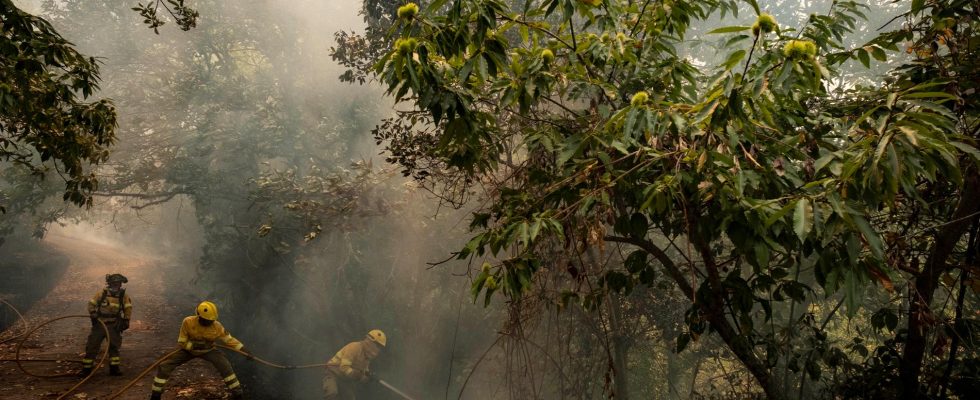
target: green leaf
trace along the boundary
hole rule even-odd
[[[883,248],[880,236],[877,233],[870,225],[866,219],[861,215],[853,215],[852,218],[855,224],[864,237],[866,241],[871,249],[873,254],[878,258],[883,258]]]
[[[870,57],[868,52],[864,49],[858,49],[857,54],[858,58],[863,65],[867,68],[870,68]]]
[[[445,4],[446,0],[433,0],[433,1],[427,8],[427,12],[430,13],[435,13],[439,11],[442,7]]]
[[[893,135],[889,134],[883,136],[880,141],[876,149],[872,164],[873,167],[877,167],[884,152],[888,147],[888,145]]]
[[[796,205],[796,201],[788,203],[779,210],[768,217],[765,222],[765,227],[768,228],[777,221],[779,220],[789,213],[789,211],[793,209]]]
[[[769,264],[770,256],[770,249],[764,242],[760,241],[755,243],[753,247],[755,257],[754,258],[757,266],[763,269],[767,268]]]
[[[914,92],[910,93],[901,94],[901,98],[905,99],[918,98],[944,98],[953,100],[957,100],[957,96],[948,93],[942,92]]]
[[[530,244],[530,229],[529,225],[526,221],[522,221],[518,226],[518,231],[519,237],[518,235],[519,242],[527,246],[531,245]]]
[[[718,28],[711,31],[707,32],[707,34],[712,34],[727,33],[738,32],[752,29],[750,26],[728,26],[726,27]]]
[[[746,54],[746,50],[738,50],[729,55],[728,59],[722,64],[726,69],[730,70],[744,58]]]
[[[860,277],[855,272],[852,265],[852,267],[843,273],[844,283],[844,297],[846,309],[846,315],[852,317],[856,314],[863,302],[863,287],[862,282],[859,281]]]
[[[871,46],[871,55],[877,60],[883,62],[887,61],[887,56],[885,52],[881,47],[877,46]]]
[[[534,241],[537,237],[540,231],[541,225],[542,227],[542,223],[541,219],[536,218],[531,225],[530,234],[530,241]]]
[[[910,10],[913,15],[919,13],[924,8],[925,0],[912,0]]]
[[[799,239],[803,241],[812,229],[813,223],[813,214],[812,207],[809,200],[806,199],[802,199],[797,202],[794,214],[794,231]]]
[[[978,162],[980,162],[980,150],[977,149],[977,147],[961,142],[949,142],[949,144],[953,146],[974,158]]]
[[[814,163],[814,172],[818,172],[821,170],[832,161],[836,158],[836,153],[828,153],[818,158]]]
[[[633,274],[637,274],[648,268],[647,255],[646,251],[640,250],[635,250],[627,256],[624,262],[624,265],[629,272]]]
[[[557,165],[561,166],[565,164],[569,160],[577,154],[578,154],[584,144],[584,140],[578,135],[574,135],[576,136],[569,137],[564,144],[562,152],[561,152],[557,161]]]
[[[474,299],[474,301],[479,294],[482,290],[489,276],[489,270],[491,266],[488,262],[484,262],[484,263],[481,269],[481,273],[475,278],[471,286],[471,295]]]

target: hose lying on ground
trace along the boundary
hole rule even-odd
[[[20,370],[26,375],[39,378],[51,378],[69,376],[75,375],[71,373],[65,373],[42,375],[29,372],[24,367],[23,362],[40,362],[44,361],[53,362],[60,362],[65,360],[50,359],[36,360],[20,360],[20,353],[23,345],[30,336],[41,328],[49,324],[63,319],[74,318],[92,318],[87,315],[70,315],[53,318],[46,321],[32,328],[29,327],[27,321],[17,308],[5,300],[0,299],[0,302],[4,303],[16,313],[20,318],[25,328],[25,332],[7,339],[3,340],[0,344],[8,342],[19,338],[15,350],[15,357],[12,359],[0,359],[0,361],[11,361],[15,362]],[[86,382],[92,377],[95,371],[103,365],[108,355],[108,346],[106,346],[97,364],[95,364],[90,373],[64,393],[59,396],[56,400],[60,400],[64,398]],[[107,338],[109,337],[108,327],[103,321],[97,320],[101,326]],[[80,361],[73,360],[75,363]]]
[[[109,397],[109,400],[116,399],[129,389],[144,376],[154,368],[174,354],[175,354],[182,350],[178,348],[172,351],[157,359],[155,362],[145,369],[133,379],[118,391]]]
[[[92,318],[87,315],[68,315],[51,319],[42,323],[23,334],[15,349],[15,361],[18,367],[24,374],[35,377],[42,378],[50,378],[74,375],[70,373],[65,373],[46,375],[33,374],[25,369],[20,359],[20,351],[24,342],[36,331],[49,324],[63,319],[74,318]],[[94,374],[95,370],[101,367],[108,355],[109,347],[107,345],[98,362],[92,369],[87,376],[73,386],[67,391],[60,395],[57,400],[63,399],[90,379]],[[108,328],[104,322],[97,319],[105,333],[105,338],[109,337]]]
[[[0,303],[4,304],[12,310],[19,318],[25,328],[25,332],[29,327],[26,319],[19,311],[19,310],[10,303],[5,300],[0,299]],[[12,337],[6,339],[0,340],[0,345],[11,341],[23,336],[23,332],[22,334],[12,336]]]
[[[178,348],[159,358],[151,365],[145,369],[117,392],[111,395],[108,400],[116,399],[128,390],[154,368],[171,356],[183,350]],[[318,364],[311,364],[294,366],[292,365],[283,365],[267,361],[237,349],[223,345],[216,346],[227,349],[240,354],[246,357],[252,356],[254,361],[274,368],[287,369],[313,368],[326,366],[326,363]]]
[[[65,373],[41,375],[29,372],[23,367],[22,362],[59,362],[67,360],[48,359],[20,360],[20,349],[28,338],[42,327],[59,320],[71,318],[91,318],[87,315],[68,315],[54,318],[47,320],[33,328],[29,328],[26,319],[14,306],[4,300],[0,299],[5,304],[17,314],[23,322],[26,332],[3,340],[0,344],[8,342],[19,338],[15,351],[15,359],[0,359],[0,361],[12,361],[17,363],[19,369],[25,374],[33,377],[46,378],[69,376],[74,374]],[[256,362],[270,367],[288,370],[325,367],[326,363],[295,365],[286,365],[270,362],[237,349],[222,344],[217,346],[240,354]],[[116,399],[128,390],[154,368],[171,356],[182,350],[178,348],[160,357],[152,364],[131,380],[119,390],[111,395],[108,400]],[[63,399],[82,385],[92,377],[95,371],[101,367],[108,355],[108,347],[107,345],[98,362],[87,376],[58,397],[57,400]],[[109,336],[108,327],[102,320],[98,320],[108,339]],[[69,360],[69,362],[81,362],[76,360]]]

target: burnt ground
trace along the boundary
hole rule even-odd
[[[0,272],[6,275],[0,288],[0,297],[16,305],[25,316],[30,328],[61,315],[86,315],[86,303],[104,284],[104,274],[119,272],[130,278],[126,288],[134,303],[134,314],[130,329],[125,332],[121,353],[124,375],[120,377],[109,376],[107,366],[100,367],[88,381],[65,398],[72,399],[92,399],[107,398],[128,383],[160,357],[174,349],[180,322],[192,309],[195,300],[189,294],[188,284],[175,277],[182,276],[175,262],[142,254],[134,250],[83,239],[52,234],[34,249],[18,252],[4,249]],[[27,370],[39,374],[71,373],[79,371],[85,340],[90,328],[88,317],[65,319],[49,324],[26,339],[21,350],[21,359],[57,359],[61,362],[25,362]],[[5,361],[13,358],[17,339],[0,345],[0,400],[56,399],[82,379],[75,377],[39,378],[26,375],[13,362]],[[195,360],[177,369],[167,386],[163,399],[224,399],[227,395],[217,372],[205,361]],[[120,399],[148,399],[153,372],[150,372],[122,395]],[[15,323],[0,333],[0,342],[25,331],[22,323]],[[11,325],[11,312],[5,309],[0,315],[2,324]]]

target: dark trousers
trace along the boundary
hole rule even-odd
[[[162,393],[165,385],[171,374],[177,367],[196,358],[201,358],[212,364],[219,372],[228,389],[234,393],[241,394],[242,390],[240,383],[230,363],[223,353],[216,349],[197,355],[182,349],[160,364],[152,386],[152,392]]]
[[[92,368],[94,364],[94,359],[98,354],[102,343],[106,338],[106,334],[101,324],[97,324],[92,327],[86,343],[85,354],[83,361],[83,368]],[[110,365],[120,365],[121,361],[120,354],[120,349],[122,342],[122,336],[116,327],[116,321],[104,321],[108,329],[108,344],[109,348],[108,352],[110,359]]]

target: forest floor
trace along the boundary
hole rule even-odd
[[[134,250],[83,239],[50,234],[40,245],[40,249],[5,255],[3,261],[9,265],[0,269],[6,274],[17,274],[16,266],[41,265],[60,259],[62,266],[47,268],[45,276],[50,282],[40,278],[36,284],[45,288],[33,287],[34,271],[20,271],[26,280],[0,288],[0,298],[16,297],[18,291],[37,294],[22,311],[30,328],[54,318],[69,315],[86,315],[86,304],[103,285],[106,273],[123,273],[130,281],[125,286],[134,304],[134,314],[130,328],[124,334],[121,352],[123,376],[108,376],[108,359],[83,385],[67,395],[64,399],[106,399],[131,381],[160,357],[174,349],[180,322],[195,303],[191,300],[172,302],[167,297],[182,292],[179,281],[170,277],[179,276],[176,263],[139,253]],[[21,348],[20,359],[53,359],[59,362],[23,362],[28,371],[41,375],[65,373],[72,375],[52,378],[38,378],[23,373],[13,361],[15,348],[20,339],[10,339],[25,332],[23,323],[17,323],[0,333],[0,400],[57,399],[83,378],[77,377],[90,322],[87,317],[65,319],[51,323],[28,337]],[[202,360],[194,360],[176,370],[167,385],[164,399],[224,399],[228,396],[215,369]],[[155,371],[150,371],[118,399],[147,399]]]

